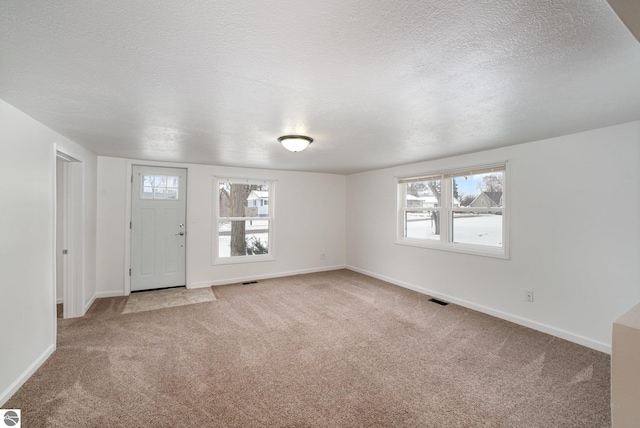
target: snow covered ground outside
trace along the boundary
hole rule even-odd
[[[268,241],[268,220],[253,220],[251,223],[247,222],[245,232],[246,239],[252,239],[255,237],[267,245]],[[231,223],[226,221],[219,226],[219,257],[230,257],[230,239]]]
[[[491,214],[462,215],[455,214],[453,224],[453,241],[459,243],[473,244],[502,247],[502,216]],[[407,229],[406,236],[410,238],[439,240],[440,236],[435,234],[435,226],[429,214],[407,213]],[[246,239],[256,237],[266,244],[268,240],[268,220],[255,220],[250,224],[246,224]],[[224,222],[219,228],[220,233],[219,240],[219,257],[230,257],[230,234],[231,226],[230,222]]]
[[[474,244],[501,247],[502,245],[502,216],[493,214],[459,215],[455,214],[453,224],[453,241],[459,243]],[[435,222],[431,221],[431,216],[427,214],[407,213],[406,234],[407,238],[428,239],[440,240],[440,236],[435,234]]]

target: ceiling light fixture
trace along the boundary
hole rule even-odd
[[[298,152],[303,150],[307,148],[313,141],[311,137],[299,135],[286,135],[278,138],[278,141],[281,142],[285,149],[294,152]]]

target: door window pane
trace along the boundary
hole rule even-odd
[[[142,182],[140,198],[143,199],[170,200],[178,200],[179,196],[179,176],[147,175],[142,175]]]

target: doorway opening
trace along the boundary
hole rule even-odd
[[[82,215],[83,197],[82,193],[83,173],[82,162],[61,151],[56,151],[56,169],[55,173],[56,181],[56,246],[56,279],[56,304],[60,305],[57,312],[62,318],[72,318],[84,315],[82,282],[83,272],[82,256],[83,252],[83,222]]]

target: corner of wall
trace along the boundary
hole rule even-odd
[[[0,409],[18,390],[40,367],[52,355],[56,348],[55,344],[50,344],[47,348],[19,377],[0,394]]]

